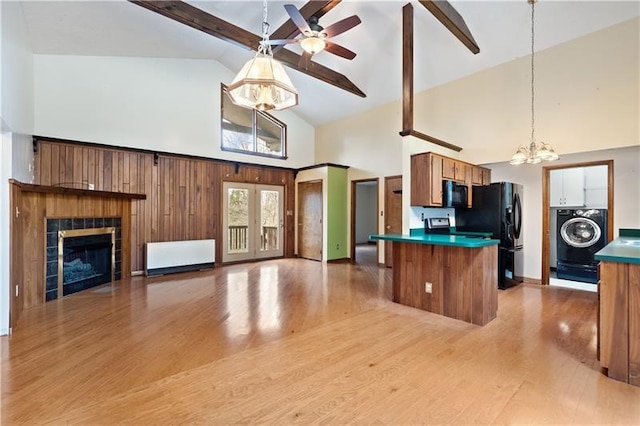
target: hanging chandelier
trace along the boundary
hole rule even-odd
[[[269,27],[267,20],[267,1],[263,0],[263,22],[262,27],[263,37],[255,57],[246,63],[230,85],[226,89],[232,101],[239,106],[256,109],[263,111],[274,110],[281,110],[292,107],[298,104],[298,94],[281,63],[273,58],[273,54],[268,35]]]
[[[521,145],[511,159],[510,164],[515,165],[519,165],[524,163],[535,164],[545,161],[550,161],[557,160],[559,157],[551,146],[543,142],[537,143],[535,137],[535,72],[534,59],[535,55],[534,46],[535,35],[534,14],[535,4],[537,0],[527,0],[531,7],[531,134],[529,146]]]

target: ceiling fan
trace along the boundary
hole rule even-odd
[[[292,4],[285,4],[285,9],[303,37],[291,39],[269,40],[269,44],[278,45],[293,43],[299,43],[303,50],[303,54],[300,59],[299,66],[307,66],[312,56],[324,50],[338,56],[351,60],[356,56],[356,53],[338,44],[328,40],[329,39],[345,32],[360,24],[361,20],[357,15],[353,15],[337,22],[325,28],[320,25],[316,16],[311,16],[307,21],[300,11]]]

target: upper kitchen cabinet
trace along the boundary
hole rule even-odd
[[[459,182],[465,182],[466,175],[465,177],[466,164],[456,160],[446,157],[442,157],[443,166],[442,169],[442,179],[453,180]]]
[[[468,202],[469,208],[472,202],[471,197],[472,192],[471,187],[475,185],[488,185],[491,180],[491,170],[434,153],[429,152],[411,155],[411,197],[410,202],[412,206],[435,207],[442,207],[442,180],[451,180],[466,184],[469,188],[468,192],[469,196]]]
[[[411,191],[410,204],[413,206],[442,206],[442,180],[443,164],[442,157],[431,153],[416,154],[411,156]]]
[[[585,196],[584,185],[585,181],[584,168],[578,166],[577,168],[559,169],[550,171],[550,207],[585,207]]]

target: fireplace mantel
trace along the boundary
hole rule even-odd
[[[37,185],[24,183],[10,178],[9,183],[15,185],[22,191],[27,192],[32,192],[69,195],[88,196],[110,198],[118,198],[142,200],[146,199],[146,194],[129,193],[119,192],[103,191],[84,189],[80,189],[56,186]]]

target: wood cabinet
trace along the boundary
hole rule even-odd
[[[551,170],[550,175],[550,207],[582,207],[585,205],[584,176],[584,169],[580,167],[564,169]]]
[[[442,206],[442,178],[443,164],[442,157],[429,153],[411,155],[411,191],[410,204],[414,206]]]
[[[466,164],[462,162],[446,157],[442,157],[443,164],[442,173],[442,178],[445,179],[461,182],[465,182],[465,174]]]
[[[491,178],[491,170],[434,153],[429,152],[411,155],[411,193],[410,202],[411,206],[442,207],[442,180],[453,180],[467,185],[469,197],[468,202],[470,208],[472,204],[472,185],[489,185]]]
[[[496,318],[498,306],[497,269],[497,256],[498,250],[496,245],[474,248],[424,244],[409,242],[393,241],[393,302],[482,326]],[[425,289],[425,283],[431,283],[430,291]]]
[[[640,264],[622,263],[601,261],[599,267],[600,272],[599,293],[599,334],[600,364],[605,370],[608,377],[640,387]]]

